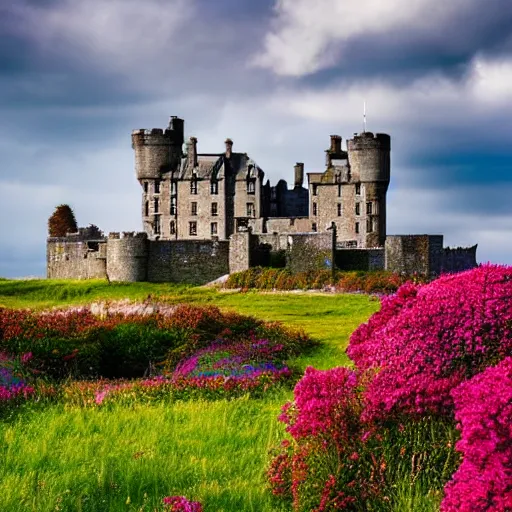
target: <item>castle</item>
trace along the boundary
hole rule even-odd
[[[324,172],[307,172],[307,189],[304,185],[304,163],[297,163],[294,168],[294,186],[290,189],[283,179],[272,187],[257,163],[247,154],[233,151],[233,140],[226,139],[223,153],[198,153],[198,138],[190,137],[185,144],[184,121],[172,115],[166,129],[136,130],[132,132],[136,176],[142,188],[142,233],[110,233],[108,238],[91,239],[84,228],[63,238],[49,238],[47,245],[47,274],[49,278],[106,278],[119,281],[161,281],[203,283],[231,272],[243,270],[252,266],[274,264],[285,265],[294,271],[335,266],[340,269],[386,269],[401,272],[437,275],[444,271],[456,271],[476,266],[476,248],[443,249],[443,235],[386,235],[386,196],[390,180],[390,135],[363,132],[348,140],[346,150],[342,150],[342,137],[331,134]]]

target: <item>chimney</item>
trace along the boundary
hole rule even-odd
[[[341,146],[342,140],[341,136],[337,135],[332,135],[330,136],[331,140],[330,152],[336,154],[340,154],[341,152]]]
[[[198,164],[197,153],[197,138],[195,137],[190,137],[187,150],[187,154],[189,165],[191,165],[195,168]]]
[[[295,188],[301,188],[303,187],[304,177],[304,163],[298,162],[294,167],[294,184]]]
[[[233,141],[229,138],[228,137],[225,141],[225,145],[226,149],[225,154],[227,159],[231,158],[232,152]]]

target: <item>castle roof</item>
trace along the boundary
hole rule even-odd
[[[178,176],[179,180],[190,180],[195,175],[199,179],[210,180],[215,177],[222,178],[225,176],[227,166],[226,163],[229,162],[230,173],[234,174],[237,180],[243,180],[249,178],[263,177],[264,173],[256,163],[244,153],[232,153],[231,158],[227,160],[224,153],[219,154],[197,154],[197,165],[195,168],[189,164],[187,157],[182,158]]]

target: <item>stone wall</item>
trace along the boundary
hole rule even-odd
[[[291,234],[287,236],[288,240],[287,259],[286,266],[293,272],[299,272],[311,270],[328,269],[332,263],[332,235],[330,231],[325,233]]]
[[[336,258],[335,262],[337,270],[362,270],[364,271],[383,270],[385,265],[385,256],[383,248],[379,248],[375,249],[338,249],[336,252]]]
[[[442,253],[441,272],[458,272],[471,269],[477,266],[476,256],[477,244],[469,248],[444,248]]]
[[[148,282],[171,282],[201,285],[209,282],[229,273],[229,241],[206,240],[188,241],[174,240],[170,241],[149,241],[148,271]]]
[[[52,279],[106,279],[106,244],[104,240],[92,241],[73,241],[66,237],[60,238],[49,238],[47,244],[47,278]]]
[[[385,268],[387,270],[401,274],[411,275],[416,273],[420,275],[431,276],[439,274],[441,253],[443,244],[443,235],[393,235],[386,237],[385,246]]]

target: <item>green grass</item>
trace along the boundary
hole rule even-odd
[[[28,407],[10,421],[0,423],[0,510],[4,512],[25,511],[152,511],[164,495],[179,494],[204,502],[205,511],[281,511],[266,491],[264,475],[268,449],[283,438],[283,426],[276,421],[281,405],[292,396],[291,392],[280,391],[261,400],[236,399],[232,401],[175,403],[96,410],[65,409],[60,405],[32,408]],[[301,328],[323,344],[321,348],[292,362],[302,368],[310,364],[320,369],[349,364],[345,351],[350,333],[380,307],[378,300],[362,295],[219,292],[215,290],[165,284],[108,284],[101,281],[37,281],[0,281],[0,306],[42,308],[101,300],[136,299],[162,296],[170,303],[186,302],[208,304],[269,320],[278,320],[291,327]]]
[[[140,510],[145,501],[149,512],[167,495],[183,494],[203,502],[207,511],[233,511],[246,510],[263,511],[280,510],[265,490],[264,472],[268,449],[282,437],[282,430],[274,420],[286,395],[282,394],[264,401],[241,399],[235,401],[193,402],[95,410],[65,409],[57,404],[40,411],[22,414],[12,423],[3,426],[0,437],[0,510],[7,511],[126,511]]]

